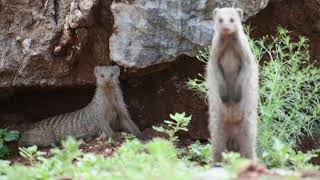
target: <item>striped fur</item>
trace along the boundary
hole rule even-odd
[[[118,66],[97,66],[95,69],[95,73],[97,84],[96,92],[91,102],[85,107],[79,110],[47,118],[35,124],[33,128],[22,133],[22,136],[19,142],[19,145],[24,146],[29,145],[48,146],[68,136],[81,137],[96,136],[100,133],[106,137],[111,137],[114,132],[111,127],[111,125],[118,124],[126,130],[134,134],[139,136],[141,133],[139,129],[131,119],[126,107],[119,84],[118,78],[120,71]]]

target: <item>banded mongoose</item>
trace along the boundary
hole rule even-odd
[[[110,137],[115,133],[111,127],[114,124],[122,127],[126,130],[138,136],[142,135],[139,129],[131,119],[126,107],[119,84],[118,77],[120,73],[120,70],[118,66],[95,66],[94,72],[96,79],[96,89],[95,94],[91,102],[85,107],[76,111],[47,118],[35,124],[33,128],[22,133],[19,145],[24,146],[29,145],[48,146],[68,136],[80,137],[95,136],[102,132],[102,136]]]
[[[248,39],[244,32],[242,24],[243,13],[241,9],[235,8],[216,8],[213,13],[215,32],[212,42],[210,57],[207,66],[208,98],[209,108],[209,127],[214,149],[213,160],[214,164],[221,161],[223,151],[228,150],[239,151],[242,157],[256,159],[256,140],[257,122],[258,116],[257,112],[258,100],[258,65],[249,45]]]

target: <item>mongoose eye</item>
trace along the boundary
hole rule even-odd
[[[102,74],[100,75],[102,79],[103,78],[106,77]]]
[[[223,19],[221,18],[219,18],[219,23],[222,23],[223,21]]]
[[[230,18],[230,22],[233,23],[234,21],[234,19],[232,18]]]

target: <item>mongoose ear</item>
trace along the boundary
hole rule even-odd
[[[214,19],[217,13],[220,9],[221,8],[215,8],[213,11],[212,18],[213,16],[213,20]]]
[[[119,66],[115,66],[117,65],[113,66],[115,73],[117,77],[120,75],[120,70]]]
[[[243,14],[243,10],[239,8],[236,8],[236,10],[239,15],[241,21],[243,21],[243,17],[244,19]]]
[[[100,66],[96,66],[94,69],[94,75],[97,76],[98,71],[99,67]]]

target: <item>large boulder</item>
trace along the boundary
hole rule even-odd
[[[208,45],[213,34],[213,30],[211,14],[213,8],[217,6],[231,6],[233,1],[225,0],[218,3],[214,0],[143,0],[114,2],[111,7],[112,14],[110,10],[111,0],[100,1],[96,0],[49,0],[43,1],[21,0],[0,0],[0,87],[22,86],[26,87],[37,86],[45,86],[49,87],[60,86],[94,84],[93,69],[94,65],[111,64],[110,58],[117,63],[126,67],[144,68],[152,65],[174,60],[178,55],[185,54],[194,57],[198,49]],[[266,6],[267,0],[246,1],[240,0],[238,5],[243,8],[248,16],[253,15]],[[109,37],[113,34],[111,39],[109,49]],[[113,15],[115,20],[113,29]]]
[[[228,7],[232,6],[233,0],[219,1],[219,4],[214,0],[137,0],[132,3],[125,2],[112,4],[111,8],[114,18],[114,24],[115,30],[110,40],[110,58],[117,63],[126,67],[142,68],[161,63],[175,60],[177,56],[184,54],[190,56],[195,56],[199,49],[210,44],[214,31],[212,16],[212,10],[216,7]],[[260,0],[252,1],[240,0],[238,6],[244,9],[245,18],[246,18],[256,13],[267,5],[268,0]]]

